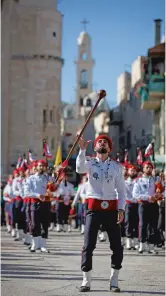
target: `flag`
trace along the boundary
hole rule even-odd
[[[31,150],[28,151],[28,156],[29,162],[32,162],[36,160],[36,159],[33,154]]]
[[[48,158],[52,158],[52,154],[51,153],[48,145],[46,141],[47,140],[43,140],[43,156],[45,156],[48,160]]]
[[[126,167],[129,163],[128,158],[128,151],[129,150],[125,149],[124,162],[124,163]]]
[[[59,144],[56,155],[55,164],[53,165],[57,166],[62,163],[62,161],[61,148]]]
[[[144,156],[146,157],[150,157],[148,156],[153,155],[153,146],[151,142],[147,147],[145,151],[145,152]]]
[[[142,166],[143,162],[142,152],[140,148],[138,148],[137,162],[140,166],[141,164]]]

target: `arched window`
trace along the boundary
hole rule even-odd
[[[86,105],[88,107],[92,107],[92,103],[90,98],[87,98]]]
[[[84,59],[84,61],[87,60],[87,54],[84,52],[81,57],[83,61]]]
[[[81,96],[80,101],[80,106],[83,106],[83,98]]]
[[[87,76],[87,70],[82,70],[81,72],[81,76],[80,79],[81,77],[80,86],[83,90],[84,89],[88,87],[88,76],[87,78],[88,74]]]
[[[55,148],[55,139],[53,137],[51,140],[51,150],[54,150]]]

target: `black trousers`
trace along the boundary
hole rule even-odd
[[[129,238],[138,238],[138,224],[139,220],[138,215],[138,204],[134,203],[130,203],[132,204],[126,204],[125,211],[125,227],[126,237]]]
[[[27,202],[25,206],[25,210],[26,222],[27,232],[29,232],[31,234],[32,233],[31,228],[31,203],[29,202]]]
[[[158,229],[164,231],[165,231],[165,200],[163,201],[161,201],[159,208],[159,214],[158,225]]]
[[[15,201],[12,201],[10,205],[11,215],[11,225],[14,229],[15,227],[16,221],[15,206]]]
[[[62,202],[57,202],[56,209],[57,223],[62,225],[64,224],[68,224],[68,222],[69,212],[71,207],[70,205],[66,205]]]
[[[56,216],[56,212],[51,211],[50,214],[50,223],[54,223],[55,226],[57,222]]]
[[[159,242],[159,237],[157,229],[158,220],[159,212],[159,208],[157,203],[146,203],[144,204],[140,204],[139,207],[139,241],[143,243],[147,241],[148,243],[153,244],[158,244]]]
[[[49,217],[50,213],[50,202],[39,202],[41,201],[34,203],[31,204],[31,223],[32,235],[35,237],[42,236],[42,238],[48,238]]]
[[[25,209],[23,205],[23,201],[21,198],[20,200],[16,200],[15,203],[15,223],[17,223],[18,230],[22,229],[25,230],[25,222],[26,224],[25,217]]]
[[[6,225],[5,216],[5,203],[3,200],[1,203],[1,225]]]
[[[87,210],[86,215],[86,219],[84,237],[84,244],[82,252],[82,258],[81,267],[82,271],[87,272],[91,270],[92,268],[92,260],[93,252],[96,247],[97,238],[98,230],[100,229],[100,225],[104,225],[103,226],[108,235],[110,244],[110,248],[113,252],[112,256],[111,257],[111,267],[118,270],[122,268],[123,254],[123,247],[121,244],[121,235],[120,226],[117,222],[117,216],[118,212],[116,211],[97,211]]]

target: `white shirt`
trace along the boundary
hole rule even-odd
[[[11,199],[13,196],[12,188],[12,184],[7,183],[7,184],[4,189],[3,192],[3,200],[6,201],[11,201]],[[5,196],[6,195],[8,196]]]
[[[133,203],[137,203],[138,201],[137,199],[133,197],[133,191],[134,185],[136,181],[136,180],[129,177],[128,177],[126,181],[125,179],[126,191],[126,200],[127,200]]]
[[[143,176],[137,179],[134,185],[133,192],[133,197],[137,199],[137,200],[148,201],[150,197],[155,195],[155,181],[153,177],[152,176],[148,177],[145,177],[143,174]]]
[[[17,196],[22,197],[23,195],[23,182],[24,178],[19,176],[20,177],[14,178],[12,185],[12,188],[14,197],[19,197]]]
[[[76,172],[80,174],[88,173],[87,196],[87,198],[92,198],[102,200],[116,200],[118,194],[118,209],[125,210],[125,185],[123,173],[123,169],[121,165],[115,161],[109,158],[103,162],[97,158],[85,157],[86,150],[80,150],[76,160]]]
[[[73,205],[75,205],[78,201],[79,197],[81,200],[82,201],[87,198],[87,194],[88,182],[86,182],[84,183],[79,184],[77,192],[73,201]]]
[[[40,174],[36,173],[33,175],[29,176],[24,184],[24,196],[34,198],[39,198],[41,194],[42,195],[45,195],[47,191],[47,185],[50,180],[49,176],[44,175],[46,174]]]
[[[74,187],[73,184],[72,184],[69,182],[66,183],[67,186],[64,185],[66,184],[62,181],[59,185],[58,189],[56,190],[55,195],[57,197],[63,196],[65,206],[66,205],[68,205],[71,198],[71,197],[75,195]]]

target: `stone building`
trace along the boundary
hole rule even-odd
[[[61,83],[61,72],[63,63],[62,54],[62,15],[57,9],[55,0],[20,0],[16,1],[10,0],[4,0],[2,8],[2,159],[1,168],[3,177],[8,174],[11,163],[16,162],[19,152],[27,152],[28,149],[32,149],[38,157],[42,157],[42,141],[46,137],[52,153],[55,153],[60,137]]]
[[[140,101],[140,106],[143,111],[151,111],[154,115],[152,125],[152,140],[154,144],[154,155],[153,159],[158,167],[164,167],[165,159],[166,155],[165,138],[165,43],[163,39],[161,42],[161,20],[157,18],[154,22],[155,41],[154,46],[148,49],[147,54],[144,60],[140,62],[139,81],[133,84],[134,93],[136,93],[139,101]]]
[[[129,154],[129,160],[135,162],[137,155],[137,147],[145,148],[152,139],[152,130],[153,112],[150,110],[140,110],[141,101],[135,97],[132,91],[132,83],[137,81],[139,74],[139,61],[141,61],[142,57],[138,57],[132,64],[132,69],[131,73],[125,72],[120,75],[117,80],[117,107],[116,107],[110,111],[110,134],[112,137],[114,145],[113,156],[115,157],[117,152],[121,153],[122,160],[123,158],[125,149],[127,149]]]

